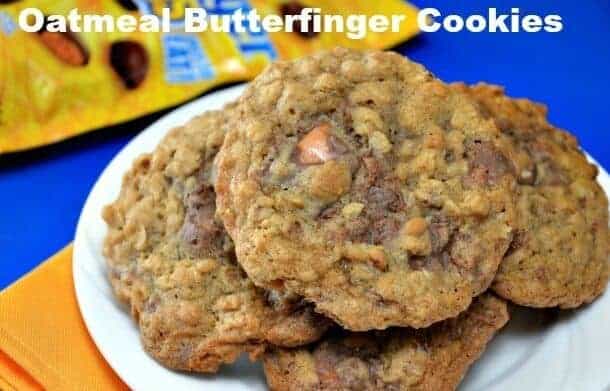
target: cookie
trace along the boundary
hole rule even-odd
[[[152,154],[146,154],[137,159],[124,177],[122,189],[116,201],[104,209],[103,216],[109,228],[104,247],[111,282],[117,296],[130,306],[132,315],[140,327],[142,343],[146,351],[167,367],[186,371],[215,372],[221,364],[233,362],[242,352],[249,352],[253,358],[262,351],[267,343],[283,346],[295,346],[316,340],[326,329],[329,322],[316,314],[297,297],[256,288],[249,280],[236,262],[233,243],[215,216],[215,194],[211,185],[212,161],[223,140],[225,127],[232,114],[218,111],[205,114],[170,132]]]
[[[518,176],[518,230],[493,284],[494,292],[518,304],[535,307],[553,307],[572,308],[592,301],[604,291],[609,278],[608,247],[608,203],[605,193],[596,181],[597,168],[588,162],[572,135],[549,124],[546,118],[547,110],[543,105],[524,99],[512,99],[504,95],[503,88],[491,85],[480,84],[472,87],[456,84],[455,89],[468,93],[477,100],[486,115],[494,119],[502,132],[508,136],[518,152],[513,160]]]
[[[216,188],[219,215],[236,244],[237,259],[257,286],[297,294],[314,303],[317,309],[347,329],[359,331],[397,326],[423,327],[457,315],[468,307],[473,298],[487,289],[512,238],[514,219],[514,172],[499,140],[500,133],[493,121],[482,117],[468,96],[454,91],[420,66],[395,53],[338,49],[291,62],[276,62],[251,83],[239,101],[239,123],[229,131],[218,157]]]
[[[485,293],[475,300],[469,309],[457,318],[445,321],[423,330],[396,328],[381,331],[361,333],[338,331],[309,347],[293,349],[275,349],[264,355],[264,368],[269,386],[273,391],[304,390],[318,391],[327,390],[423,390],[455,390],[472,363],[480,356],[495,333],[505,325],[509,318],[506,303],[500,299]]]

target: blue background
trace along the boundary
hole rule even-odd
[[[482,80],[505,85],[510,95],[527,97],[544,102],[550,107],[550,119],[554,124],[570,130],[578,136],[583,146],[605,167],[610,167],[608,124],[609,120],[610,64],[610,4],[607,0],[571,1],[536,1],[526,0],[494,1],[434,1],[412,0],[420,8],[432,6],[440,9],[443,14],[455,13],[465,16],[472,14],[485,14],[490,6],[498,7],[500,11],[509,12],[511,7],[519,7],[522,14],[531,13],[542,15],[553,13],[563,16],[564,30],[559,33],[453,33],[441,32],[424,34],[396,49],[428,67],[434,74],[447,81],[463,80],[470,83]],[[17,279],[72,240],[80,210],[92,185],[113,156],[141,130],[161,115],[157,114],[119,126],[101,130],[54,145],[23,153],[0,156],[0,289]]]

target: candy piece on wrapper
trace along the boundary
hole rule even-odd
[[[117,74],[122,80],[126,88],[131,89],[137,88],[145,79],[149,68],[149,59],[145,48],[140,43],[132,41],[117,41],[112,44],[110,50],[110,63]]]

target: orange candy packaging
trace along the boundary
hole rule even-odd
[[[336,46],[363,48],[387,48],[417,34],[416,8],[401,0],[370,1],[366,0],[288,0],[182,0],[0,0],[0,153],[18,151],[58,141],[93,129],[115,124],[179,104],[221,84],[252,79],[273,59],[291,59],[319,50]],[[201,7],[210,15],[231,13],[240,8],[245,12],[254,8],[261,16],[298,14],[303,7],[320,8],[322,14],[346,15],[404,15],[399,32],[367,33],[363,39],[350,39],[346,33],[333,32],[309,33],[286,32],[268,33],[222,33],[216,32],[186,33],[181,25],[186,7]],[[171,32],[91,32],[87,33],[38,31],[26,32],[17,27],[20,11],[30,7],[38,8],[46,15],[66,15],[76,7],[79,13],[119,16],[129,13],[135,15],[161,15],[163,7],[168,8],[171,16]]]

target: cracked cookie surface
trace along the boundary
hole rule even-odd
[[[471,307],[457,318],[444,321],[422,330],[395,328],[382,331],[359,333],[333,330],[320,341],[310,346],[294,349],[276,349],[264,354],[264,367],[268,383],[272,391],[305,390],[317,391],[330,390],[388,390],[433,391],[455,390],[470,366],[481,354],[496,332],[504,326],[508,320],[507,306],[503,300],[488,294],[484,294],[473,301]]]
[[[484,84],[468,87],[460,84],[453,87],[469,94],[479,103],[486,115],[495,120],[501,131],[509,137],[518,151],[513,160],[518,179],[518,226],[514,241],[500,267],[492,287],[500,295],[518,304],[535,307],[553,307],[572,308],[593,300],[603,292],[607,284],[609,275],[608,250],[608,203],[605,193],[596,180],[597,168],[588,162],[572,135],[549,124],[547,120],[547,110],[543,105],[524,99],[512,99],[506,96],[501,87]]]
[[[239,122],[230,129],[217,159],[218,212],[236,244],[237,259],[257,286],[296,294],[315,304],[316,309],[350,330],[383,329],[390,326],[423,327],[457,315],[468,307],[473,298],[487,289],[512,238],[514,210],[512,195],[515,179],[494,121],[482,117],[468,96],[451,89],[420,66],[395,53],[338,49],[291,62],[276,62],[251,83],[239,101]]]
[[[164,365],[174,369],[203,372],[215,372],[221,364],[233,362],[243,351],[255,358],[268,343],[284,346],[296,346],[316,340],[326,329],[329,322],[313,312],[312,308],[295,297],[257,288],[249,281],[235,260],[234,245],[215,215],[215,194],[211,183],[212,161],[222,142],[231,114],[230,107],[222,111],[209,112],[190,121],[184,126],[172,130],[160,143],[153,153],[140,156],[124,177],[120,194],[115,202],[104,208],[103,215],[109,229],[104,245],[110,279],[116,296],[128,305],[140,328],[142,343],[147,352]]]

